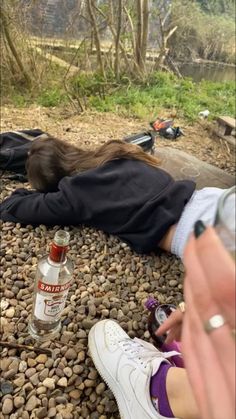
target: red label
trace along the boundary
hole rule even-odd
[[[53,294],[62,292],[66,290],[70,287],[71,282],[68,282],[62,285],[58,285],[46,284],[40,281],[38,283],[38,289],[44,292]]]

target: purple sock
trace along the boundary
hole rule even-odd
[[[152,401],[153,404],[155,408],[160,414],[169,418],[173,418],[174,416],[169,404],[168,398],[166,390],[166,378],[169,368],[173,367],[173,366],[165,362],[163,362],[160,366],[157,372],[154,376],[152,376],[150,384],[150,393]]]

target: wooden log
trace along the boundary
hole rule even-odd
[[[231,175],[222,170],[195,157],[181,150],[174,148],[170,147],[166,147],[160,148],[157,147],[154,154],[162,160],[161,167],[172,175],[174,179],[179,180],[187,179],[191,179],[196,182],[197,190],[205,187],[210,187],[229,188],[235,184],[235,178]]]

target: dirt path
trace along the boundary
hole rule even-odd
[[[121,116],[109,113],[104,113],[88,112],[82,115],[73,115],[71,111],[66,108],[45,108],[34,106],[26,108],[21,108],[3,107],[1,115],[1,131],[31,128],[39,128],[59,137],[76,143],[80,146],[93,147],[100,145],[109,139],[119,139],[123,137],[143,130],[147,130],[149,126],[149,121],[126,118]],[[207,127],[210,123],[200,123],[191,124],[184,121],[176,121],[174,125],[180,125],[184,132],[185,136],[174,142],[169,140],[158,138],[156,141],[156,145],[161,147],[170,146],[181,149],[232,174],[235,174],[235,152],[224,142],[211,135]],[[168,112],[163,112],[162,117],[169,117]]]

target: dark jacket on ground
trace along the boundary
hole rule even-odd
[[[170,175],[161,169],[152,167],[140,161],[119,159],[107,163],[100,167],[70,177],[66,177],[60,180],[58,192],[43,193],[21,189],[17,190],[1,204],[1,220],[6,221],[18,222],[24,224],[67,225],[77,225],[81,224],[103,230],[108,233],[116,235],[129,244],[131,248],[140,253],[146,253],[156,249],[159,242],[165,234],[170,226],[178,221],[185,205],[189,200],[195,189],[195,183],[187,180],[181,181],[174,181]]]

